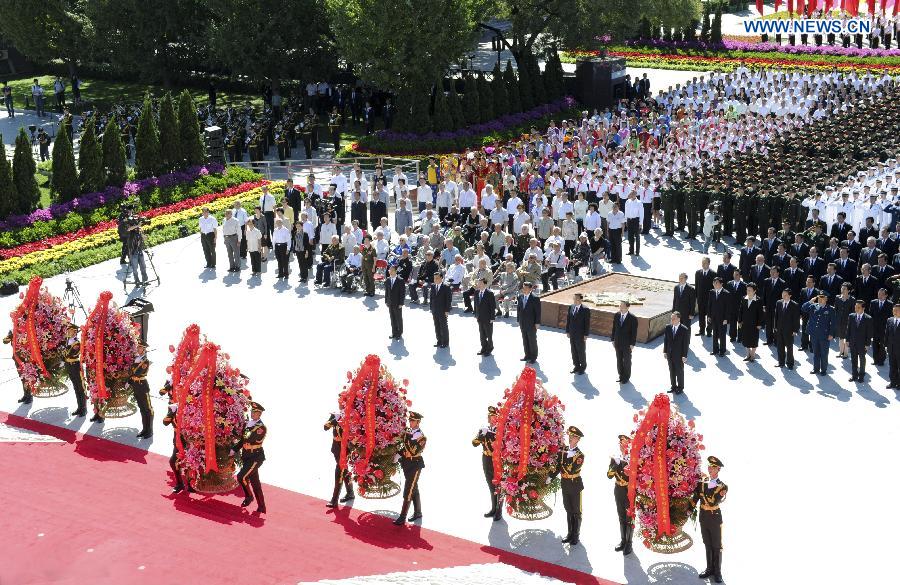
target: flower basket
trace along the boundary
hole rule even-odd
[[[642,410],[633,418],[637,426],[632,436],[628,475],[636,480],[629,483],[630,516],[636,514],[641,525],[640,532],[644,545],[653,551],[665,554],[681,552],[691,547],[692,539],[682,530],[695,509],[692,495],[700,477],[700,451],[704,449],[702,442],[703,437],[695,432],[693,421],[687,421],[665,394],[658,394],[646,411]]]
[[[400,493],[400,486],[392,479],[399,469],[398,451],[406,428],[407,408],[412,404],[407,398],[407,380],[398,383],[381,363],[377,355],[368,355],[355,373],[347,372],[349,386],[344,387],[339,395],[339,407],[344,414],[343,419],[346,423],[338,465],[343,469],[349,469],[357,483],[360,496],[370,499],[385,499]]]
[[[81,349],[81,360],[88,392],[97,412],[103,417],[120,418],[128,416],[136,411],[129,382],[138,353],[139,335],[138,328],[127,313],[119,309],[112,301],[112,294],[108,291],[103,291],[100,295],[96,305],[90,314],[82,330]]]
[[[178,406],[176,428],[180,431],[176,438],[177,460],[188,481],[197,491],[211,494],[229,492],[237,486],[235,477],[236,461],[235,446],[241,442],[246,422],[246,412],[250,402],[250,394],[247,388],[248,379],[232,366],[228,354],[219,351],[219,346],[207,341],[200,345],[198,328],[193,324],[186,331],[170,368],[173,376],[172,393]]]
[[[514,518],[525,520],[542,520],[552,515],[552,508],[545,503],[546,498],[560,489],[560,480],[555,477],[565,428],[563,414],[564,406],[557,398],[546,391],[532,368],[526,367],[511,389],[505,390],[503,403],[499,405],[494,454],[494,483],[507,504],[507,513]]]
[[[26,294],[19,294],[22,301],[10,315],[12,319],[12,336],[11,341],[16,368],[23,383],[35,397],[52,397],[62,395],[68,391],[68,387],[65,383],[66,374],[64,366],[64,357],[66,345],[66,329],[70,322],[69,313],[59,297],[51,295],[46,288],[41,288],[42,278],[36,275],[31,279]]]

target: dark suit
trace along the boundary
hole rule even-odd
[[[879,287],[891,289],[887,282],[888,278],[894,275],[895,271],[893,267],[889,265],[882,266],[875,266],[872,270],[872,275],[874,275],[879,282]]]
[[[788,252],[798,260],[798,263],[802,262],[802,260],[808,257],[809,253],[809,245],[804,242],[799,243],[801,244],[794,243],[790,248]]]
[[[878,228],[874,227],[871,228],[863,227],[858,231],[858,242],[860,246],[865,246],[865,245],[869,237],[878,238]]]
[[[854,289],[854,296],[859,300],[863,300],[868,308],[868,303],[877,297],[878,282],[876,278],[870,275],[868,278],[861,276],[857,277]]]
[[[537,326],[540,324],[541,316],[540,300],[536,295],[531,294],[526,304],[524,295],[519,295],[517,302],[517,321],[519,325],[523,341],[524,355],[527,361],[536,361],[538,354],[538,349],[536,333]]]
[[[497,308],[495,296],[492,291],[486,289],[482,292],[476,292],[474,295],[474,311],[478,324],[481,347],[481,352],[485,355],[490,355],[494,348],[492,339],[493,329],[493,323],[496,313]]]
[[[684,388],[684,364],[683,359],[687,358],[689,343],[690,333],[688,329],[680,324],[674,332],[672,325],[666,327],[664,335],[664,354],[666,355],[670,377],[671,389],[678,394],[682,393]]]
[[[862,247],[862,246],[858,241],[854,240],[845,240],[840,243],[840,247],[846,247],[848,251],[849,258],[856,260],[858,260]]]
[[[586,368],[586,339],[590,332],[590,310],[582,304],[579,306],[573,305],[569,307],[565,330],[569,337],[572,360],[574,369],[578,372],[584,372]]]
[[[771,240],[765,239],[761,242],[762,253],[765,257],[766,263],[771,265],[772,257],[776,255],[778,250],[778,246],[782,242],[776,237]]]
[[[766,264],[760,265],[754,264],[749,271],[748,282],[753,282],[759,287],[759,291],[761,292],[762,284],[769,276],[770,272],[770,266]]]
[[[844,259],[839,258],[835,261],[836,269],[836,273],[842,277],[844,281],[852,282],[855,280],[858,274],[858,264],[856,261],[849,258]]]
[[[872,317],[873,332],[872,337],[872,343],[874,364],[878,366],[883,365],[886,358],[885,345],[884,346],[886,324],[888,319],[892,316],[893,303],[887,300],[881,301],[875,299],[870,302],[868,312]]]
[[[847,238],[847,234],[851,228],[850,224],[846,222],[842,223],[844,224],[836,223],[832,224],[829,236],[831,238],[835,238],[839,241],[843,241]]]
[[[680,284],[674,286],[673,295],[672,310],[679,312],[683,323],[690,329],[691,320],[696,310],[696,290],[692,285],[688,284],[683,285],[683,292]]]
[[[747,285],[742,281],[737,281],[731,280],[726,283],[725,288],[729,291],[731,303],[728,316],[729,330],[728,334],[731,341],[735,341],[737,337],[737,327],[740,302],[746,295]]]
[[[873,267],[877,265],[877,261],[878,257],[882,252],[879,248],[870,248],[866,247],[861,250],[859,255],[858,264],[861,266],[867,263]]]
[[[302,208],[302,199],[303,197],[302,192],[295,188],[285,190],[284,196],[288,203],[295,211],[298,215],[296,216],[299,217],[299,213]]]
[[[781,272],[781,278],[785,281],[787,289],[791,290],[793,297],[796,297],[799,291],[806,284],[806,274],[802,269],[798,268],[794,269],[789,268]]]
[[[718,292],[714,289],[709,291],[707,305],[710,324],[713,333],[712,352],[719,355],[724,355],[726,344],[727,320],[730,308],[733,301],[729,292],[723,287]]]
[[[882,250],[886,254],[889,259],[893,257],[893,255],[897,253],[898,247],[897,240],[890,238],[880,238],[876,240],[876,247]]]
[[[765,309],[765,316],[766,344],[769,345],[774,342],[774,322],[775,316],[774,312],[776,303],[781,300],[782,292],[785,288],[785,282],[780,278],[773,280],[769,278],[764,281],[762,289],[762,298]]]
[[[699,334],[709,333],[709,327],[707,321],[707,309],[708,293],[713,287],[713,280],[716,275],[712,270],[707,270],[705,275],[703,269],[695,271],[695,281],[694,285],[697,296],[697,309],[699,328]],[[682,315],[682,320],[684,323],[684,318]]]
[[[848,327],[846,338],[850,348],[852,369],[852,376],[857,379],[863,379],[865,375],[865,364],[867,347],[872,343],[873,331],[873,319],[864,313],[861,318],[856,314],[850,315],[848,322]]]
[[[743,277],[747,277],[751,268],[755,263],[756,256],[762,252],[761,248],[754,246],[748,250],[746,246],[740,249],[739,262],[739,268]],[[730,281],[733,277],[733,274],[729,279]]]
[[[827,274],[821,277],[818,281],[818,287],[828,295],[828,304],[833,304],[836,297],[840,295],[841,286],[845,280],[840,275],[836,274],[830,276]],[[852,278],[849,282],[853,283]]]
[[[449,344],[449,333],[447,319],[447,315],[451,308],[451,298],[452,292],[448,285],[441,283],[441,285],[431,284],[431,291],[429,303],[430,310],[433,318],[436,338],[437,347],[447,347]]]
[[[721,264],[717,267],[716,272],[716,276],[720,278],[725,282],[731,281],[734,277],[734,271],[739,269],[734,265],[729,263],[728,265]]]
[[[351,223],[353,219],[357,221],[361,230],[367,230],[368,224],[367,204],[361,201],[351,201]]]
[[[391,338],[397,338],[402,337],[403,331],[402,308],[405,302],[406,285],[401,278],[395,277],[392,284],[392,280],[389,276],[385,281],[385,301],[388,307],[392,333]]]
[[[811,256],[804,259],[801,266],[808,276],[813,276],[817,279],[821,277],[826,271],[827,266],[823,258],[818,256],[814,257]]]
[[[892,387],[896,387],[900,386],[900,319],[891,317],[887,321],[885,332],[885,345],[889,359],[889,382]]]
[[[613,317],[613,324],[611,338],[616,354],[617,368],[620,382],[626,383],[630,380],[632,359],[632,348],[636,342],[638,322],[636,317],[629,312],[622,318],[621,313],[616,313]]]
[[[840,248],[831,248],[829,247],[822,253],[819,254],[826,263],[837,262],[838,259],[840,259]]]
[[[782,255],[775,254],[772,258],[771,264],[780,268],[782,272],[788,268],[790,263],[791,256],[786,253]]]
[[[793,345],[794,337],[800,327],[800,311],[798,303],[791,300],[786,303],[782,300],[776,304],[775,328],[777,344],[778,360],[779,365],[786,365],[792,369],[794,365]]]

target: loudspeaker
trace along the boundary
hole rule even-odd
[[[600,109],[612,106],[616,100],[625,97],[625,79],[626,63],[624,58],[597,57],[592,59],[577,61],[576,66],[576,97],[581,104],[590,109],[596,108]]]

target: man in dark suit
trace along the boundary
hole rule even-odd
[[[865,246],[860,252],[858,261],[860,265],[864,264],[868,264],[871,266],[876,266],[878,257],[882,254],[882,251],[876,247],[876,240],[874,237],[870,237]]]
[[[734,272],[737,268],[734,264],[731,263],[732,255],[728,252],[724,252],[722,262],[716,269],[716,276],[720,278],[724,283],[732,280]]]
[[[405,301],[406,285],[397,274],[397,268],[394,264],[389,267],[389,276],[385,283],[385,301],[388,307],[391,325],[391,331],[390,339],[398,339],[402,338],[403,331],[402,308]]]
[[[889,237],[889,231],[886,227],[881,230],[880,238],[876,242],[876,247],[886,254],[889,259],[897,252],[898,248],[897,240],[895,240]]]
[[[573,295],[573,304],[569,309],[567,314],[566,329],[567,336],[569,337],[573,366],[571,373],[580,374],[584,374],[586,367],[586,339],[590,332],[590,310],[582,305],[583,296],[580,292]]]
[[[775,328],[777,341],[778,367],[782,367],[786,365],[789,369],[793,369],[794,365],[793,343],[800,324],[800,312],[799,305],[792,300],[792,292],[786,288],[782,293],[782,298],[776,306]]]
[[[687,359],[690,333],[688,329],[681,324],[680,313],[673,311],[670,318],[670,325],[666,328],[664,336],[664,357],[666,358],[670,375],[671,392],[675,394],[682,394],[684,389],[684,365]]]
[[[718,276],[713,280],[713,289],[709,291],[707,303],[708,312],[713,338],[711,355],[725,356],[727,326],[727,320],[731,304],[735,301],[730,298],[730,293],[722,287],[724,283]]]
[[[302,203],[302,193],[293,186],[293,181],[290,179],[286,179],[285,185],[284,198],[294,210],[298,217],[303,206]]]
[[[791,256],[787,254],[785,244],[779,244],[777,253],[772,257],[771,265],[780,267],[779,268],[783,271],[787,269],[790,265]]]
[[[889,287],[888,280],[895,272],[893,267],[888,264],[888,254],[882,253],[878,258],[878,264],[873,268],[872,273],[878,281],[880,287]]]
[[[800,265],[807,275],[811,275],[818,279],[826,272],[826,263],[818,254],[818,248],[812,246],[809,251],[809,255]]]
[[[733,280],[727,281],[726,287],[731,295],[730,299],[732,302],[729,311],[728,319],[729,325],[728,331],[729,337],[732,342],[736,341],[737,337],[737,326],[739,314],[740,302],[746,295],[747,286],[741,277],[741,272],[736,272]]]
[[[451,304],[452,293],[450,287],[444,284],[444,273],[439,271],[434,274],[431,292],[429,303],[429,307],[432,314],[434,324],[436,339],[435,347],[442,348],[448,347],[449,343],[448,316],[451,309]]]
[[[846,338],[850,348],[852,369],[852,375],[849,381],[864,381],[865,375],[865,364],[868,347],[872,343],[873,329],[872,318],[865,313],[865,305],[863,301],[857,300],[855,304],[855,314],[849,317]]]
[[[763,282],[762,293],[762,299],[765,307],[766,337],[765,345],[771,345],[775,342],[774,335],[774,329],[775,311],[776,305],[781,298],[781,292],[786,288],[785,283],[780,277],[780,272],[777,266],[773,266],[770,270],[770,277]]]
[[[756,261],[756,256],[763,252],[760,247],[756,246],[755,242],[755,238],[751,236],[746,239],[745,246],[740,250],[739,263],[739,268],[743,276],[744,275],[748,275],[752,266],[753,266]]]
[[[886,324],[893,311],[893,304],[888,299],[888,292],[886,288],[880,288],[877,294],[877,298],[870,302],[868,311],[872,318],[873,333],[872,336],[872,342],[874,365],[879,366],[883,366],[886,358],[885,343],[885,336]]]
[[[856,299],[865,301],[867,308],[868,303],[877,297],[878,285],[877,279],[871,275],[871,268],[867,263],[861,266],[861,274],[857,277],[854,289]]]
[[[833,304],[835,299],[840,293],[840,288],[845,279],[840,276],[836,271],[836,265],[833,263],[829,263],[826,274],[821,277],[818,284],[820,289],[828,294],[829,300],[829,304]],[[801,304],[806,301],[804,299]],[[812,276],[807,277],[812,279]],[[854,281],[850,280],[851,284]]]
[[[878,235],[878,230],[874,224],[874,218],[868,216],[865,220],[865,226],[860,229],[857,239],[860,246],[864,246],[870,237],[877,239]]]
[[[611,338],[616,354],[617,370],[619,377],[616,381],[623,385],[629,382],[631,373],[632,352],[636,342],[638,322],[636,317],[629,312],[630,303],[622,300],[619,305],[619,312],[613,318],[613,324]]]
[[[862,248],[862,244],[856,240],[855,233],[852,229],[848,234],[847,239],[840,242],[840,247],[846,247],[849,253],[849,257],[854,260],[858,260]]]
[[[895,304],[892,308],[893,316],[887,321],[885,333],[885,345],[889,359],[889,384],[887,388],[892,389],[896,389],[900,388],[900,304]]]
[[[775,227],[768,227],[767,237],[762,242],[761,249],[762,247],[762,253],[766,259],[766,263],[771,265],[771,260],[778,250],[778,246],[781,242],[776,235]]]
[[[786,282],[786,287],[790,289],[792,293],[792,298],[796,297],[799,291],[804,285],[806,281],[806,273],[799,267],[797,258],[791,258],[788,268],[782,271],[781,278]]]
[[[795,234],[795,243],[789,248],[788,252],[800,262],[808,256],[810,247],[805,241],[803,234]]]
[[[839,254],[839,258],[834,262],[837,274],[842,277],[842,279],[849,282],[853,282],[856,278],[858,274],[858,262],[849,257],[849,250],[846,248],[840,248]]]
[[[488,284],[486,278],[477,279],[476,286],[476,291],[474,295],[474,311],[478,325],[481,348],[477,355],[490,356],[494,348],[492,337],[493,331],[493,323],[497,309],[496,301],[494,293],[488,289]]]
[[[695,281],[694,285],[697,296],[697,309],[699,328],[697,335],[711,335],[710,328],[707,319],[707,309],[708,293],[713,287],[713,281],[715,274],[710,268],[710,259],[704,256],[701,268],[695,272]]]
[[[673,294],[672,310],[677,311],[684,316],[685,326],[690,328],[691,319],[695,311],[696,303],[696,291],[693,286],[687,283],[687,274],[682,272],[679,276],[679,284],[674,287]]]
[[[524,356],[521,361],[533,363],[537,360],[538,350],[536,331],[541,319],[540,300],[533,293],[533,285],[529,281],[522,284],[522,293],[517,300],[517,320],[523,340]]]
[[[761,289],[765,280],[770,275],[770,266],[765,263],[765,259],[763,254],[758,254],[755,263],[750,268],[749,273],[744,273],[742,270],[742,274],[748,274],[747,278],[747,282],[752,282],[755,284]]]
[[[799,291],[797,305],[801,306],[807,302],[814,302],[821,290],[816,288],[813,277],[807,277],[806,286]],[[808,350],[810,346],[809,335],[807,329],[809,316],[806,314],[801,314],[801,341],[800,350]],[[833,275],[833,281],[836,282],[838,287],[836,295],[840,293],[840,277]],[[821,288],[829,294],[829,301],[833,305],[833,298],[827,289]]]
[[[387,217],[387,210],[385,202],[379,199],[379,195],[376,193],[369,202],[369,208],[370,222],[374,231],[380,224],[381,217]]]
[[[362,193],[359,191],[353,191],[351,194],[351,222],[355,220],[361,230],[368,230],[368,221],[367,204],[362,199]]]
[[[852,229],[850,224],[846,222],[846,214],[843,212],[838,212],[837,217],[837,222],[831,225],[830,237],[835,238],[839,241],[847,239],[847,233]]]

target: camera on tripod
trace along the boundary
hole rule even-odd
[[[136,205],[130,201],[122,204],[120,211],[120,222],[124,224],[126,228],[130,228],[134,226],[139,226],[148,225],[151,220],[138,214]]]

